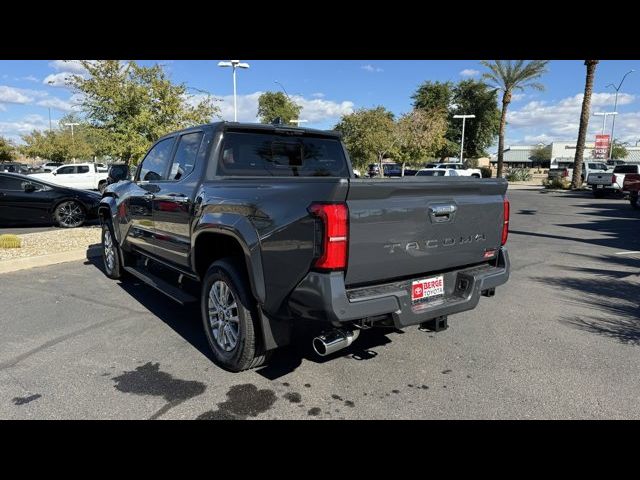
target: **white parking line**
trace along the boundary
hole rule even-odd
[[[617,255],[623,255],[636,254],[640,254],[640,251],[628,251],[624,252],[620,252],[614,253]]]

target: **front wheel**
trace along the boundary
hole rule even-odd
[[[86,218],[86,214],[82,205],[78,202],[74,200],[62,201],[54,210],[54,220],[61,228],[74,228],[82,226],[84,223]]]
[[[103,262],[106,275],[112,279],[120,279],[123,275],[123,271],[118,246],[116,242],[111,228],[109,224],[103,222],[102,229],[102,244]]]
[[[247,285],[245,276],[232,260],[221,260],[213,263],[209,268],[204,278],[201,299],[202,320],[207,339],[214,356],[214,361],[223,368],[233,372],[238,372],[259,366],[265,362],[267,357],[265,353],[259,353],[259,330],[257,326],[258,318],[255,302]]]

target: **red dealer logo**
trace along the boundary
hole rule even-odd
[[[414,285],[413,290],[413,295],[412,293],[413,298],[421,298],[422,296],[423,290],[421,285],[419,283],[418,285]]]

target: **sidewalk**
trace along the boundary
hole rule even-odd
[[[101,255],[101,228],[92,226],[73,229],[58,229],[44,232],[30,233],[18,235],[22,242],[21,248],[9,249],[0,249],[0,274],[31,268],[38,267],[79,260]]]

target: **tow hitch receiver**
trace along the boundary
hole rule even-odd
[[[446,330],[448,327],[448,316],[440,316],[433,319],[431,319],[420,324],[419,330],[424,331],[438,332]]]

